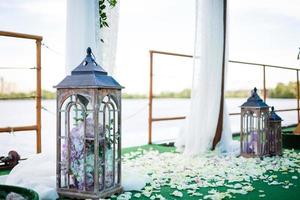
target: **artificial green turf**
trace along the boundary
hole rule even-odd
[[[252,185],[255,189],[251,192],[245,195],[238,194],[234,195],[235,199],[248,200],[262,199],[279,200],[296,200],[300,199],[300,177],[298,172],[293,173],[283,174],[280,172],[274,172],[273,174],[278,176],[278,181],[288,181],[294,184],[289,189],[285,189],[278,185],[273,185],[271,186],[261,180],[252,182]],[[148,150],[152,149],[157,150],[161,153],[166,152],[175,152],[175,147],[170,147],[159,145],[144,145],[144,146],[125,148],[121,150],[123,155],[127,153],[133,152],[140,148],[145,149],[143,150]],[[165,187],[161,187],[160,193],[167,199],[180,199],[180,198],[172,196],[171,193],[175,190],[171,188],[163,186]],[[214,188],[202,188],[196,191],[206,195],[209,190],[214,189],[221,192],[226,191],[226,187],[218,187]],[[194,200],[204,198],[202,197],[193,196],[189,196],[186,191],[182,191],[184,196],[181,199],[189,199]],[[142,195],[140,198],[136,198],[132,195],[132,199],[141,199],[143,200],[150,199]],[[298,176],[299,178],[295,180],[291,178],[293,176]],[[263,198],[258,197],[261,194],[267,195]],[[0,175],[8,174],[6,172],[1,172],[0,170]],[[263,190],[265,192],[261,193],[260,194],[259,190]],[[238,137],[234,138],[238,140]],[[134,194],[137,192],[131,192]],[[158,193],[152,193],[155,194],[160,194]],[[221,171],[221,165],[220,168]]]
[[[248,200],[262,199],[279,200],[296,200],[300,199],[300,179],[298,172],[293,173],[283,174],[280,172],[275,172],[273,173],[268,173],[273,175],[277,175],[279,182],[284,181],[288,181],[293,184],[289,189],[285,189],[278,185],[270,185],[260,180],[256,181],[252,181],[252,185],[255,189],[251,192],[245,195],[235,194],[235,199]],[[140,148],[148,150],[150,148],[157,150],[162,153],[165,152],[174,152],[175,148],[173,147],[168,147],[157,145],[145,145],[145,146],[130,148],[122,153],[129,153],[136,150]],[[160,194],[164,196],[167,199],[179,199],[181,198],[172,196],[171,193],[175,190],[169,187],[161,187]],[[207,187],[209,188],[202,188],[196,191],[206,195],[207,195],[209,190],[214,189],[221,192],[225,192],[227,188],[223,187],[217,187],[213,188]],[[194,196],[189,196],[186,191],[180,191],[183,192],[183,196],[181,199],[189,199],[194,200],[203,199],[204,196],[200,197]],[[143,200],[150,199],[142,195],[140,198],[136,198],[132,195],[132,199],[141,199]],[[295,180],[291,178],[293,176],[298,176],[299,178]],[[262,198],[258,195],[265,194],[266,196]],[[259,190],[263,190],[263,193],[259,192]],[[134,195],[137,192],[133,192]]]
[[[146,150],[154,149],[155,150],[159,151],[160,153],[167,152],[173,152],[175,151],[175,147],[173,146],[170,147],[170,146],[161,145],[157,144],[154,144],[150,145],[146,145],[135,147],[130,147],[122,149],[122,155],[124,155],[124,154],[136,151],[140,148]]]
[[[291,127],[287,127],[282,129],[282,132],[285,133],[290,133],[288,132],[292,133],[295,129],[297,127],[293,126]]]
[[[0,170],[0,176],[7,175],[8,175],[11,170]]]

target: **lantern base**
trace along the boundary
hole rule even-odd
[[[240,156],[247,158],[259,158],[271,156],[268,154],[260,155],[256,154],[246,153],[241,153]]]
[[[57,189],[57,192],[60,198],[63,197],[67,197],[73,199],[93,199],[97,200],[109,197],[115,194],[119,194],[123,192],[123,189],[121,185],[120,185],[115,186],[115,187],[103,190],[98,193],[87,192],[74,190],[65,189],[61,188]]]

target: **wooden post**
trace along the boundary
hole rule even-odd
[[[148,120],[148,144],[152,144],[152,109],[153,93],[153,52],[151,51],[149,51],[150,55],[150,72],[149,93],[149,103]]]
[[[299,108],[300,110],[299,99],[300,98],[299,95],[300,95],[299,92],[299,70],[297,69],[296,73],[297,71],[297,110],[298,124],[300,121],[300,113]]]
[[[266,103],[267,94],[266,87],[266,67],[267,66],[263,65],[263,98]]]
[[[300,123],[299,119],[300,121],[299,110],[299,71],[298,69],[296,70],[297,76],[297,92],[296,90],[297,94],[296,92],[297,96],[297,119],[298,123],[297,121],[298,124],[296,128],[294,129],[293,133],[297,135],[300,135],[300,125],[299,121]]]
[[[41,40],[36,40],[36,77],[37,75],[36,84],[36,123],[37,127],[36,132],[36,151],[37,153],[41,153],[41,100],[42,96],[41,81]]]

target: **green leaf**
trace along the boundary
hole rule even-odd
[[[102,4],[104,5],[99,6],[100,11],[101,10],[104,10],[106,7],[106,5]]]
[[[105,27],[109,27],[108,23],[104,21],[103,24]]]

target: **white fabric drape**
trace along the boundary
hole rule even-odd
[[[113,73],[115,66],[115,59],[117,44],[118,25],[119,17],[119,1],[113,9],[108,4],[105,11],[107,15],[107,21],[109,25],[109,28],[105,27],[100,30],[99,21],[99,15],[98,0],[67,0],[67,17],[66,40],[66,73],[69,74],[73,69],[79,65],[86,55],[86,51],[87,47],[91,47],[97,61],[109,74]],[[102,38],[104,42],[100,42]]]
[[[227,52],[228,44],[224,50],[224,14],[226,5],[225,0],[196,0],[196,26],[195,39],[193,84],[190,110],[184,127],[177,140],[176,145],[179,150],[189,155],[196,155],[204,152],[212,148],[212,144],[216,131],[220,109],[221,95],[222,77],[223,59],[225,59],[225,69],[228,61],[228,50]],[[232,141],[228,115],[224,108],[223,129],[221,144],[221,151],[223,152],[230,149],[224,149],[224,147],[232,147]]]
[[[86,55],[86,51],[87,47],[91,47],[94,55],[98,55],[100,51],[99,50],[100,38],[99,31],[100,33],[99,21],[99,17],[98,0],[88,0],[90,1],[82,0],[67,0],[67,13],[66,36],[66,64],[65,62],[66,70],[66,74],[70,74],[71,71],[80,64],[80,62],[84,59]]]
[[[107,23],[109,24],[109,28],[104,28],[100,30],[100,38],[104,41],[100,43],[99,47],[99,55],[98,53],[99,58],[97,58],[97,62],[111,75],[115,74],[116,64],[116,54],[118,38],[118,30],[119,16],[120,0],[118,0],[118,2],[115,7],[112,8],[108,5],[106,5]]]

